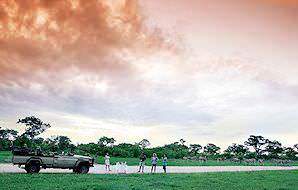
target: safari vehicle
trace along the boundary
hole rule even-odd
[[[27,148],[14,148],[12,151],[13,155],[12,159],[12,163],[15,165],[19,165],[19,168],[23,166],[27,173],[38,173],[42,167],[44,169],[49,168],[72,169],[74,173],[87,173],[89,172],[89,168],[94,166],[94,159],[90,157],[83,156],[77,155],[59,155],[51,154],[45,155],[39,150],[37,150],[33,151]]]

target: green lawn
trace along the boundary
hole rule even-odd
[[[246,165],[248,164],[240,163],[236,163],[229,161],[224,161],[218,162],[214,160],[209,160],[206,162],[202,162],[194,160],[171,159],[170,159],[168,161],[168,165],[171,166],[227,166],[242,165]],[[127,158],[111,157],[110,162],[111,160],[111,164],[116,164],[116,162],[127,162],[128,165],[138,165],[139,163],[139,159],[137,158]],[[10,151],[0,151],[0,163],[6,163],[11,162],[12,155]],[[104,158],[102,157],[98,157],[96,161],[96,162],[100,164],[104,164]],[[270,166],[274,165],[274,164],[267,161],[263,164],[266,166]],[[146,159],[146,165],[151,165],[150,163],[150,159]],[[290,165],[297,166],[298,166],[298,161],[295,162]],[[161,165],[161,160],[159,160],[159,165]],[[249,165],[253,165],[255,164],[251,164]]]
[[[12,156],[11,152],[9,151],[0,151],[0,163],[7,163],[11,162]]]
[[[84,175],[76,174],[37,174],[33,175],[25,174],[0,174],[0,189],[12,189],[16,190],[31,189],[41,190],[64,189],[68,189],[72,190],[76,189],[105,190],[124,190],[129,189],[152,190],[156,189],[187,190],[192,189],[201,190],[215,190],[219,189],[236,190],[291,190],[298,189],[298,171],[260,171],[258,172],[234,172],[208,173],[186,174],[140,174],[118,175],[100,175],[88,174]]]
[[[209,160],[206,162],[202,162],[195,160],[172,159],[168,159],[168,165],[171,166],[228,166],[247,165],[257,165],[255,164],[235,163],[236,162],[226,161],[222,161],[218,162],[215,160]],[[138,165],[139,163],[139,159],[137,158],[127,158],[111,157],[110,161],[113,165],[117,163],[115,162],[127,162],[128,165]],[[96,162],[100,164],[104,164],[104,157],[98,157],[96,161]],[[266,166],[274,166],[274,164],[268,161],[265,161],[264,164]],[[150,160],[151,159],[147,159],[146,161],[146,165],[151,165]],[[296,161],[291,164],[291,165],[296,166],[298,166],[298,162]],[[159,165],[161,165],[161,160],[159,160]]]

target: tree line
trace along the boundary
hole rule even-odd
[[[218,146],[212,143],[209,143],[205,145],[197,144],[190,144],[188,147],[184,139],[162,146],[149,148],[150,144],[149,140],[145,139],[133,144],[126,143],[114,144],[117,142],[114,138],[104,136],[100,138],[97,143],[78,144],[76,145],[66,136],[54,136],[45,139],[38,136],[46,130],[51,127],[51,125],[43,122],[39,118],[32,116],[17,120],[17,123],[25,125],[25,132],[21,134],[15,130],[0,127],[0,151],[8,151],[15,147],[23,147],[25,146],[32,149],[40,148],[45,152],[50,152],[59,154],[64,153],[69,153],[96,156],[103,156],[106,152],[115,157],[138,157],[143,152],[148,155],[155,153],[162,155],[166,154],[168,158],[173,158],[178,159],[185,158],[204,157],[210,159],[214,159],[225,158],[223,159],[238,158],[239,160],[252,158],[257,159],[283,159],[298,160],[298,144],[296,144],[292,147],[286,147],[282,146],[281,142],[274,140],[269,140],[262,136],[252,135],[242,144],[232,144],[227,149],[223,150]]]

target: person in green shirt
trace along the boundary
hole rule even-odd
[[[144,172],[145,161],[147,158],[144,152],[143,151],[140,157],[139,167],[139,171],[137,172],[141,172],[141,170],[143,174]]]

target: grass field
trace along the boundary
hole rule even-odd
[[[124,190],[128,189],[143,190],[165,189],[178,190],[188,189],[205,190],[215,190],[219,189],[240,190],[291,190],[298,189],[298,171],[261,171],[257,172],[236,172],[208,173],[186,174],[141,174],[119,175],[95,175],[89,174],[85,175],[75,174],[39,174],[35,175],[23,174],[0,174],[0,189],[12,189],[16,190],[31,189],[43,190],[62,189],[68,190],[67,189],[110,190]]]
[[[168,165],[171,166],[231,166],[242,165],[246,165],[248,164],[240,163],[236,163],[229,161],[222,161],[218,162],[214,160],[209,160],[206,162],[202,162],[195,160],[191,160],[173,159],[169,159],[168,161]],[[138,165],[139,163],[139,159],[137,158],[127,158],[111,157],[110,161],[112,165],[116,164],[116,162],[127,162],[127,164],[131,166],[134,165]],[[0,163],[6,163],[11,162],[12,155],[10,151],[0,151]],[[100,164],[104,164],[104,158],[102,157],[98,157],[96,161],[96,162]],[[270,166],[274,165],[274,164],[267,161],[263,164],[266,166]],[[150,160],[151,159],[147,159],[146,161],[146,165],[151,165]],[[298,166],[298,162],[297,161],[293,163],[290,165],[297,166]],[[161,165],[161,161],[159,161],[159,165]],[[249,164],[252,165],[256,165],[254,164]]]
[[[11,162],[12,155],[10,151],[0,151],[0,163],[6,163]]]
[[[171,159],[168,160],[168,165],[171,166],[230,166],[249,165],[255,165],[257,164],[253,164],[237,163],[233,162],[226,160],[228,161],[222,161],[218,162],[215,160],[209,160],[206,162],[202,162],[195,160],[172,159]],[[137,158],[125,158],[111,157],[110,162],[111,160],[111,164],[115,164],[117,162],[127,162],[128,165],[138,165],[139,163],[139,159]],[[102,157],[98,157],[97,159],[97,163],[104,164],[104,158]],[[267,161],[265,161],[263,165],[268,166],[274,166],[275,164],[271,162]],[[151,165],[150,160],[151,159],[147,159],[146,161],[146,165]],[[296,166],[298,166],[298,162],[296,161],[291,164],[291,165]],[[159,160],[159,165],[161,165],[161,160]]]

